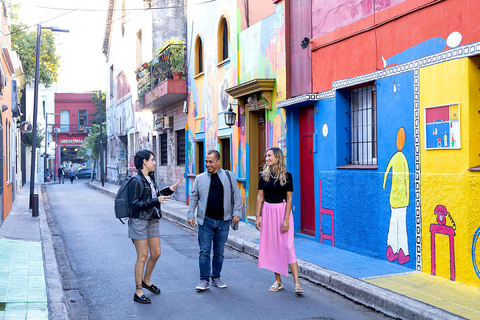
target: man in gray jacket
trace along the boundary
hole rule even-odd
[[[220,278],[224,257],[224,246],[228,237],[230,222],[237,223],[242,213],[242,201],[239,189],[234,176],[231,172],[221,169],[220,164],[220,153],[216,150],[211,150],[207,152],[205,163],[207,171],[200,174],[196,177],[191,194],[189,210],[187,216],[189,224],[193,227],[195,226],[195,208],[197,212],[196,217],[198,225],[198,241],[200,248],[199,262],[200,274],[200,282],[195,289],[198,291],[204,291],[209,289],[210,277],[212,280],[212,285],[222,289],[228,287]],[[213,241],[213,257],[211,264],[210,257],[212,243]]]

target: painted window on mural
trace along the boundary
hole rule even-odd
[[[184,129],[176,132],[176,158],[177,166],[181,166],[185,164],[185,131]]]
[[[160,135],[160,165],[165,166],[168,164],[167,151],[167,135],[166,133]]]
[[[425,148],[427,150],[442,149],[460,149],[460,106],[458,102],[454,104],[429,107],[425,108],[425,135],[426,139]]]
[[[376,90],[375,85],[369,85],[369,86],[353,89],[351,92],[350,117],[350,158],[350,164],[357,165],[377,165],[377,139],[376,116]]]

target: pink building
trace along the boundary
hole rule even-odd
[[[53,139],[56,144],[56,149],[55,154],[56,164],[55,168],[58,168],[60,164],[71,163],[83,163],[86,159],[78,158],[78,151],[88,134],[88,128],[92,127],[92,122],[95,118],[95,114],[97,111],[97,107],[92,100],[93,93],[55,93],[55,113],[59,115],[55,117],[55,123],[53,133]]]

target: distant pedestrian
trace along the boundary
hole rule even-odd
[[[64,184],[64,171],[63,166],[60,166],[58,169],[57,174],[58,172],[59,184],[61,183]]]
[[[198,225],[198,241],[200,249],[199,259],[200,277],[200,282],[195,289],[198,291],[204,291],[209,289],[210,277],[212,280],[212,285],[222,289],[228,286],[220,279],[224,256],[224,248],[228,235],[231,222],[238,223],[242,210],[242,202],[238,185],[232,173],[220,167],[220,153],[214,149],[207,152],[205,163],[207,171],[200,174],[196,177],[191,195],[189,210],[187,215],[188,221],[193,228],[195,225],[195,208],[197,212],[196,217]],[[211,252],[213,242],[213,258],[211,263]],[[233,206],[232,205],[232,196],[234,197]]]
[[[73,185],[73,182],[76,176],[75,170],[72,165],[71,167],[70,165],[69,176],[70,180]]]
[[[288,276],[288,264],[294,278],[296,294],[302,294],[303,290],[299,281],[297,260],[294,245],[294,226],[292,212],[293,179],[291,173],[287,171],[285,164],[283,151],[280,148],[274,147],[266,150],[265,157],[266,163],[261,174],[258,187],[256,218],[255,226],[260,232],[260,239],[258,264],[260,268],[268,269],[274,272],[276,280],[269,290],[275,292],[284,288],[281,281],[281,275]]]
[[[143,192],[139,194],[139,186],[140,182],[135,178],[128,184],[128,197],[131,204],[131,210],[130,217],[128,221],[128,235],[132,240],[135,246],[137,257],[135,268],[135,278],[136,290],[134,296],[134,301],[145,304],[151,303],[151,299],[144,295],[142,288],[145,288],[154,294],[160,294],[161,290],[151,282],[151,275],[157,261],[161,254],[161,250],[159,230],[159,220],[161,217],[161,209],[160,204],[168,200],[180,183],[179,180],[175,185],[159,190],[157,186],[153,175],[156,163],[152,152],[147,150],[142,150],[137,152],[134,158],[134,165],[138,171],[137,174],[140,177],[143,184]]]

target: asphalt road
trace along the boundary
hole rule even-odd
[[[161,288],[162,294],[158,296],[145,292],[153,300],[151,305],[142,305],[132,301],[135,288],[133,270],[136,256],[134,247],[127,235],[127,227],[114,218],[113,198],[87,187],[85,181],[77,180],[71,183],[47,185],[47,191],[50,208],[49,216],[60,268],[63,278],[63,286],[69,301],[71,319],[370,319],[392,319],[384,315],[349,300],[320,286],[303,281],[304,296],[296,296],[293,291],[294,284],[291,276],[283,279],[285,289],[275,293],[268,292],[268,288],[275,280],[272,272],[258,268],[256,259],[228,248],[226,248],[222,279],[228,286],[227,290],[211,287],[208,291],[197,293],[195,287],[199,281],[198,258],[198,246],[196,233],[162,219],[160,226],[162,254],[152,275],[152,281]]]

